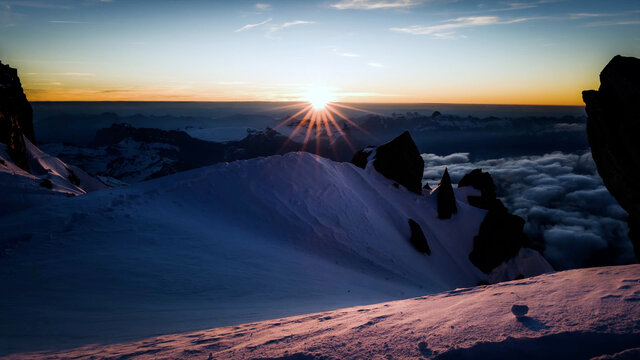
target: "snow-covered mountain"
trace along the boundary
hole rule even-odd
[[[29,171],[24,170],[17,165],[7,153],[7,146],[0,143],[0,216],[34,206],[41,205],[62,197],[76,196],[89,192],[110,188],[77,167],[66,163],[55,157],[49,155],[41,150],[24,137],[24,142],[26,146],[26,157]]]
[[[349,163],[339,163],[307,153],[290,154],[215,165],[128,186],[61,200],[0,218],[0,231],[15,247],[6,251],[0,264],[0,294],[0,312],[4,313],[0,328],[0,349],[5,353],[43,348],[58,348],[105,341],[120,341],[171,332],[191,330],[409,297],[475,285],[482,280],[494,282],[553,271],[537,251],[524,248],[508,262],[485,275],[468,259],[487,210],[469,206],[467,196],[481,194],[472,187],[454,188],[457,213],[449,219],[438,219],[437,194],[411,192],[380,174],[370,162],[363,170]],[[410,225],[410,218],[418,225],[430,250],[430,255],[417,251],[412,243],[416,229]]]
[[[54,353],[48,352],[20,355],[15,359],[93,359],[97,358],[120,359],[221,359],[324,360],[375,359],[487,359],[500,360],[523,359],[554,359],[630,360],[640,358],[640,265],[621,266],[572,270],[488,286],[457,289],[437,294],[398,301],[361,306],[188,333],[169,335],[113,345],[93,345]]]

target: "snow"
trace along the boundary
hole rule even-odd
[[[166,335],[133,342],[110,345],[90,345],[71,350],[14,355],[14,359],[59,359],[128,358],[151,359],[277,359],[281,360],[360,359],[595,359],[637,359],[640,354],[640,264],[621,266],[571,270],[487,286],[455,289],[437,294],[396,301],[349,308],[179,334]]]
[[[115,189],[95,192],[0,217],[0,233],[18,246],[7,250],[0,264],[0,293],[9,295],[0,297],[0,354],[42,349],[60,349],[92,343],[128,341],[158,335],[399,299],[470,286],[488,278],[467,259],[485,211],[466,204],[466,198],[474,189],[456,189],[458,214],[447,220],[438,220],[435,196],[413,194],[377,173],[370,164],[363,170],[348,163],[339,163],[307,153],[290,154],[215,165]],[[549,264],[537,253],[525,251],[516,259],[490,275],[491,281],[510,280],[515,272],[529,276],[551,271]],[[432,252],[428,257],[410,246],[409,217],[421,226]]]
[[[84,194],[88,192],[107,189],[108,187],[98,180],[93,178],[82,170],[72,165],[67,164],[55,157],[49,155],[35,146],[25,137],[24,139],[27,149],[27,156],[29,163],[30,173],[23,170],[13,163],[6,151],[6,145],[0,143],[0,216],[32,207],[49,203],[58,199]],[[40,185],[45,178],[52,182],[52,188],[48,189]],[[77,178],[79,185],[73,184],[70,179],[72,172]]]

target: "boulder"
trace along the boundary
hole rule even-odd
[[[33,115],[31,106],[24,93],[16,69],[10,67],[0,62],[0,143],[7,144],[7,152],[17,166],[28,172],[29,169],[26,145],[23,136],[35,144],[35,137],[33,123]]]
[[[638,140],[640,136],[640,59],[616,55],[606,66],[600,74],[600,90],[589,90],[582,93],[588,117],[587,124],[587,135],[594,161],[606,187],[612,195],[629,214],[629,237],[632,241],[636,258],[640,261],[640,186],[640,144]]]
[[[366,167],[370,153],[374,150],[373,164],[375,169],[383,175],[417,194],[422,194],[422,180],[424,168],[424,162],[416,145],[408,131],[404,131],[401,135],[386,143],[376,148],[369,147],[359,151],[355,154],[351,161],[353,164],[362,168]]]
[[[470,186],[480,191],[481,196],[468,196],[468,203],[473,206],[484,209],[488,211],[480,227],[478,235],[474,237],[473,249],[469,256],[470,261],[483,272],[488,273],[502,263],[517,255],[521,248],[529,245],[529,239],[523,231],[525,222],[521,217],[509,213],[501,200],[497,198],[495,184],[490,174],[479,169],[474,169],[463,177],[460,181],[458,187]]]
[[[426,238],[420,226],[417,222],[412,219],[408,220],[411,232],[410,241],[411,243],[417,251],[430,255],[431,251]]]
[[[457,213],[456,201],[448,169],[445,168],[444,174],[438,187],[437,188],[437,206],[438,218],[443,219],[449,219],[452,215]]]
[[[504,207],[501,201],[497,199],[496,190],[495,192],[496,187],[491,176],[488,172],[484,172],[480,169],[475,169],[463,176],[463,177],[458,184],[458,188],[470,186],[482,192],[480,196],[468,196],[467,199],[469,204],[476,207],[488,210],[502,208]]]
[[[489,210],[480,226],[479,233],[474,238],[472,251],[469,255],[470,261],[477,267],[485,273],[489,273],[497,266],[513,257],[515,257],[523,246],[528,244],[528,237],[524,234],[523,230],[525,222],[521,217],[509,213],[504,206],[501,208]]]

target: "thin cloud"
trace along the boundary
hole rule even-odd
[[[50,23],[57,24],[91,24],[91,22],[77,21],[59,20],[52,20],[48,22]]]
[[[589,27],[611,26],[623,26],[636,25],[640,25],[640,20],[621,20],[619,21],[607,21],[595,22],[585,25]]]
[[[333,49],[332,52],[336,55],[344,57],[359,57],[360,55],[356,53],[351,52],[347,52],[341,51],[338,49]]]
[[[534,18],[519,18],[508,20],[503,20],[496,16],[473,16],[471,17],[461,17],[445,21],[443,24],[429,26],[417,25],[406,27],[396,27],[390,28],[391,31],[407,33],[414,35],[431,35],[436,38],[452,38],[456,36],[455,30],[465,28],[484,26],[503,24],[512,24],[532,20]]]
[[[256,5],[255,3],[255,8],[261,11],[264,11],[271,10],[271,6],[270,4],[262,3],[257,3]]]
[[[264,25],[272,21],[272,18],[270,18],[266,20],[259,23],[245,25],[240,28],[237,29],[233,32],[241,32],[247,30]]]
[[[287,22],[277,25],[272,25],[269,29],[267,33],[267,37],[269,37],[274,33],[281,30],[291,27],[301,25],[311,24],[315,24],[317,22],[313,21],[301,20],[296,20],[294,21]]]
[[[95,76],[95,74],[91,73],[73,72],[66,72],[62,73],[54,73],[53,75],[65,76],[76,77],[88,77]]]
[[[330,5],[331,8],[342,10],[370,10],[383,9],[404,8],[413,7],[425,2],[427,0],[343,0]]]
[[[376,62],[370,62],[369,61],[368,66],[376,68],[383,68],[384,66],[383,64]]]

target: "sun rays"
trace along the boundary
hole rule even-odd
[[[370,113],[370,111],[332,101],[334,97],[327,93],[316,91],[309,96],[307,101],[286,106],[297,110],[293,115],[289,116],[275,127],[276,130],[284,126],[296,126],[289,135],[287,142],[282,146],[284,147],[297,136],[302,137],[302,150],[306,151],[309,144],[315,141],[315,153],[320,154],[324,145],[328,145],[335,151],[334,144],[339,136],[353,152],[356,150],[348,137],[348,129],[354,128],[366,134],[370,134],[347,115],[344,110],[356,111],[366,113]]]

